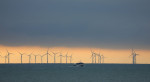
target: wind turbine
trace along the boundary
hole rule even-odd
[[[47,55],[47,65],[48,63],[48,55],[50,55],[51,56],[48,51],[50,49],[48,49],[45,55]]]
[[[95,54],[95,64],[96,62],[96,58],[97,56],[95,52]]]
[[[61,52],[60,55],[57,57],[60,57],[60,63],[62,63],[62,58],[63,56]]]
[[[45,55],[41,55],[41,63],[42,65],[42,60],[43,58],[46,54]]]
[[[7,60],[7,55],[3,57],[5,57],[5,65]]]
[[[68,53],[67,51],[66,56],[66,63],[67,65],[67,61],[68,55],[67,57]]]
[[[20,54],[21,58],[21,65],[22,63],[22,55],[23,57],[24,53],[17,52]]]
[[[140,54],[135,54],[135,64],[136,62],[136,56]]]
[[[99,55],[100,62],[99,62],[101,65],[101,55]]]
[[[7,56],[9,55],[4,56],[4,57],[0,55],[2,58],[5,58],[5,63],[6,65]]]
[[[36,63],[36,57],[40,55],[34,55],[35,57],[35,65]]]
[[[98,55],[97,53],[98,59],[98,63],[101,63],[101,57],[100,52]]]
[[[0,54],[0,56],[1,58],[2,56]],[[1,51],[0,53],[1,54]]]
[[[91,54],[92,62],[93,64],[94,62],[94,57],[95,53],[91,50],[92,56]]]
[[[29,56],[29,63],[31,63],[31,57],[32,53],[26,56]]]
[[[133,64],[136,64],[136,57],[138,54],[137,55],[133,49],[132,48],[132,52],[130,56],[134,57],[133,58]]]
[[[101,55],[103,61],[101,62],[104,63],[104,57],[105,59],[104,55]]]
[[[10,54],[11,54],[13,53],[9,53],[7,49],[6,52],[7,50],[8,61],[8,65],[9,63],[9,61],[10,57],[9,59]]]
[[[71,53],[70,59],[70,63],[72,63],[72,55]]]
[[[133,58],[133,64],[135,64],[135,54],[134,56],[135,53],[133,49],[132,50],[132,54],[131,54]]]
[[[92,56],[93,58],[92,59],[94,64],[94,56],[95,58],[95,64],[96,62],[96,53],[94,52],[92,52]]]
[[[1,54],[0,57],[2,57]]]
[[[56,63],[56,54],[59,54],[57,53],[52,52],[54,55],[54,63]]]

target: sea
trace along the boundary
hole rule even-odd
[[[0,64],[0,82],[150,82],[150,64],[86,64],[82,67],[78,66],[73,66],[73,64]]]

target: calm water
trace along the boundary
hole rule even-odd
[[[87,64],[83,67],[73,67],[72,64],[21,64],[11,64],[7,65],[3,64],[0,64],[0,82],[150,82],[150,65],[142,65],[122,64]]]

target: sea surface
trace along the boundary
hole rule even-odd
[[[72,65],[74,64],[0,64],[0,82],[150,82],[150,65],[148,64],[138,64],[134,65],[130,64],[85,64],[85,66],[83,67],[76,67]]]

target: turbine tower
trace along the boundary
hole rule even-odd
[[[135,58],[134,54],[135,54],[134,50],[132,48],[132,53],[131,54],[133,58],[133,64],[135,64]]]
[[[7,55],[3,57],[5,57],[5,65],[7,60]]]
[[[45,55],[42,55],[41,58],[41,65],[43,62],[42,61],[44,60],[42,60]]]
[[[91,54],[92,62],[93,63],[94,63],[94,59],[95,55],[94,57],[95,53],[91,50],[92,56]]]
[[[36,57],[40,55],[34,55],[35,57],[35,65],[36,63]]]
[[[102,64],[101,63],[101,57],[100,52],[98,55],[97,53],[98,59],[98,63]]]
[[[0,56],[1,57],[3,58],[1,55]]]
[[[96,63],[96,58],[97,56],[95,52],[95,54],[95,65]]]
[[[48,63],[48,55],[50,55],[51,56],[48,51],[50,49],[48,49],[46,54],[44,55],[47,55],[47,65]]]
[[[70,63],[72,63],[72,54],[70,57]]]
[[[11,54],[13,53],[9,53],[7,49],[6,52],[7,50],[8,61],[8,65],[9,63],[10,59],[9,61],[10,57],[9,59],[10,54]]]
[[[7,57],[9,55],[4,56],[4,57],[0,55],[2,58],[5,58],[5,63],[6,65]]]
[[[61,52],[60,55],[57,57],[60,57],[60,63],[62,63],[62,58],[63,56]]]
[[[104,55],[101,55],[102,59],[102,63],[104,63],[104,57],[105,59]]]
[[[68,55],[67,57],[68,53],[67,51],[66,56],[66,65],[67,63]]]
[[[140,55],[135,53],[134,57],[135,55],[134,59],[135,57],[135,63],[136,65],[136,56],[138,55]]]
[[[21,65],[22,63],[22,55],[23,57],[24,53],[17,52],[20,54],[21,58]]]
[[[133,49],[132,50],[132,54],[129,56],[132,56],[133,60],[133,64],[136,64],[136,57],[138,54],[137,55]]]
[[[100,61],[99,63],[101,64],[101,55],[99,53],[99,57]]]
[[[56,55],[59,53],[56,53],[52,52],[54,56],[54,63],[56,63]]]
[[[1,54],[0,57],[2,57]],[[0,51],[0,53],[1,53],[1,52]]]
[[[29,56],[29,63],[31,63],[31,57],[32,53],[26,56]]]

